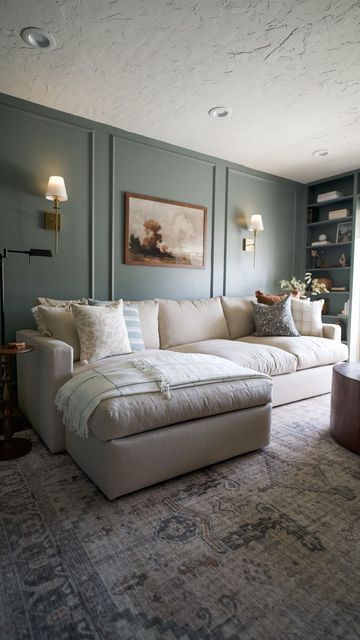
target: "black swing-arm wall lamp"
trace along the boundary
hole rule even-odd
[[[49,250],[36,249],[24,250],[18,250],[4,249],[2,253],[0,253],[0,309],[1,331],[1,344],[5,346],[5,278],[4,261],[9,253],[13,253],[24,254],[29,256],[29,263],[31,257],[52,257],[52,252]]]

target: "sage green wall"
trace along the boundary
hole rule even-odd
[[[0,94],[0,247],[24,249],[35,248],[53,248],[53,233],[43,229],[43,211],[51,205],[43,198],[49,175],[63,175],[70,200],[62,205],[62,225],[59,255],[50,259],[34,258],[29,266],[26,256],[10,255],[6,261],[7,338],[11,339],[16,329],[33,325],[29,310],[36,295],[64,298],[87,296],[141,299],[151,297],[193,298],[214,295],[249,295],[257,288],[277,290],[278,280],[295,270],[296,221],[302,205],[303,187],[293,182],[264,174],[214,158],[156,141]],[[132,266],[123,265],[124,195],[127,191],[208,206],[207,261],[205,270]],[[236,223],[241,212],[248,218],[253,213],[263,214],[265,231],[259,235],[256,270],[252,266],[252,255],[241,251],[242,238],[249,234]]]

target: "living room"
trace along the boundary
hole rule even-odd
[[[2,451],[22,438],[29,452],[0,460],[2,543],[0,636],[6,638],[292,638],[359,638],[359,505],[360,215],[360,158],[358,148],[358,37],[360,5],[349,0],[267,2],[124,0],[103,2],[18,0],[1,6],[0,109],[1,148],[0,217],[2,288]],[[159,394],[152,389],[102,401],[84,428],[87,438],[67,426],[54,402],[60,389],[104,364],[81,339],[80,325],[100,318],[103,328],[112,314],[120,316],[126,335],[108,340],[106,357],[140,360],[135,379],[126,364],[126,384],[159,383],[153,371],[163,371]],[[78,328],[77,345],[48,327],[42,336],[36,313],[48,319],[59,311]],[[133,347],[125,315],[133,308],[143,350]],[[207,380],[174,381],[186,364],[198,378],[201,363],[207,365]],[[261,313],[287,325],[281,333],[260,331]],[[104,436],[118,428],[108,422],[115,414],[124,420],[122,437]],[[304,330],[304,306],[314,317],[315,329]],[[279,296],[275,299],[257,298],[256,292]],[[118,446],[136,439],[137,449]]]

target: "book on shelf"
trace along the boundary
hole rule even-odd
[[[351,213],[349,209],[340,209],[338,210],[333,210],[328,212],[328,219],[330,220],[334,220],[350,216]]]
[[[330,291],[335,292],[345,292],[349,290],[344,286],[339,286],[341,287],[331,287]]]
[[[334,191],[323,193],[318,195],[317,197],[317,201],[318,203],[325,202],[329,200],[339,199],[340,198],[344,197],[344,193],[339,191],[334,190]]]
[[[307,224],[312,224],[310,223],[318,222],[318,211],[316,208],[307,206]]]
[[[324,241],[317,241],[311,242],[311,246],[314,247],[326,245],[330,245],[334,244],[330,241],[326,240]]]

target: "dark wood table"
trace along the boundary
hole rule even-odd
[[[25,438],[17,437],[13,438],[12,419],[12,409],[11,384],[12,378],[11,371],[14,358],[35,350],[31,345],[25,345],[25,347],[20,349],[12,348],[5,346],[0,346],[1,384],[2,382],[2,407],[3,437],[0,441],[0,461],[10,460],[18,458],[28,453],[31,449],[32,445],[31,441]]]
[[[331,398],[330,432],[334,439],[342,445],[355,452],[360,454],[360,362],[352,362],[350,363],[343,363],[335,366],[333,370]]]

